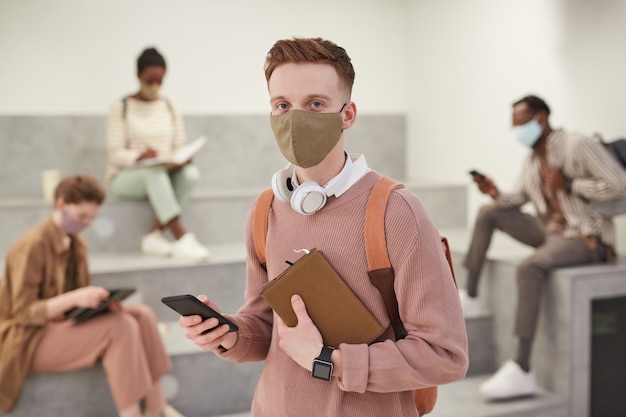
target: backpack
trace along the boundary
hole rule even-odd
[[[590,206],[596,211],[607,217],[611,217],[622,214],[626,214],[626,197],[608,201],[589,201]],[[626,139],[622,138],[616,139],[610,142],[604,141],[600,135],[596,134],[595,137],[598,138],[603,146],[607,151],[618,163],[626,172]]]
[[[380,292],[387,311],[396,340],[406,337],[406,331],[400,318],[397,300],[394,288],[394,281],[395,275],[388,256],[385,238],[384,225],[386,207],[388,198],[393,190],[403,187],[403,185],[388,177],[382,176],[373,187],[369,196],[366,210],[364,231],[366,254],[368,265],[368,275],[371,282]],[[269,211],[274,195],[272,189],[266,189],[260,195],[257,201],[253,217],[253,239],[256,254],[265,269],[266,258],[265,253]],[[437,386],[413,390],[413,399],[420,416],[430,413],[434,408],[437,398],[438,390]],[[445,237],[441,237],[441,243],[456,286],[457,285],[451,258],[448,242]]]

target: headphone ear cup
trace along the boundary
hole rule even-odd
[[[292,193],[290,203],[293,210],[300,214],[307,215],[311,215],[318,211],[325,205],[327,198],[325,190],[320,185],[313,181],[309,181],[302,184]]]
[[[290,202],[291,197],[293,192],[292,177],[292,171],[285,168],[274,173],[272,179],[272,187],[275,197],[281,201],[286,203]]]

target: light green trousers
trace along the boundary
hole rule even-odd
[[[128,169],[118,172],[110,184],[110,192],[119,197],[137,199],[148,199],[160,223],[164,226],[173,219],[181,215],[182,209],[189,200],[193,190],[200,178],[200,172],[195,164],[187,164],[177,171],[171,172],[161,166]]]

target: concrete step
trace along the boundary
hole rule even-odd
[[[588,415],[591,392],[591,381],[592,303],[597,300],[626,297],[626,256],[621,255],[615,263],[562,268],[555,270],[547,283],[533,351],[532,363],[539,385],[545,389],[556,394],[567,402],[570,417],[583,417]],[[522,245],[503,234],[495,233],[479,289],[479,296],[485,304],[492,317],[493,341],[495,348],[495,361],[498,365],[515,355],[516,341],[513,335],[517,299],[516,276],[516,267],[522,259],[532,253],[532,249]],[[454,263],[462,286],[465,278],[461,262],[470,237],[468,232],[463,230],[444,230],[450,241]],[[625,363],[621,356],[610,359],[621,366]]]
[[[0,189],[0,199],[27,198],[42,198],[41,171],[48,169],[58,169],[63,175],[80,173],[87,174],[103,179],[106,167],[106,114],[93,115],[53,115],[49,116],[27,115],[0,115],[0,181],[3,185]],[[201,191],[221,190],[226,191],[243,187],[265,187],[274,172],[287,164],[278,150],[270,127],[268,115],[184,115],[187,136],[191,140],[203,135],[209,140],[194,159],[203,175],[197,189]],[[346,132],[346,144],[349,151],[355,153],[364,153],[370,166],[378,171],[396,178],[406,178],[406,117],[402,115],[372,115],[359,115],[357,123]]]
[[[461,381],[454,383],[440,386],[438,398],[435,408],[428,416],[435,417],[456,417],[460,416],[467,417],[570,417],[564,400],[551,393],[542,391],[539,395],[532,397],[520,398],[508,401],[490,402],[486,401],[477,395],[479,385],[488,378],[484,376],[468,377]],[[251,417],[250,411],[234,414],[227,414],[214,417]]]
[[[489,376],[474,376],[455,383],[440,386],[438,400],[435,408],[429,416],[434,417],[455,417],[459,416],[470,417],[570,417],[566,402],[558,396],[549,392],[543,391],[538,396],[522,398],[508,401],[489,402],[480,397],[478,390],[480,384],[486,380]]]
[[[262,363],[237,364],[219,359],[212,354],[202,351],[182,335],[182,329],[174,322],[160,323],[160,328],[165,345],[172,358],[173,368],[162,380],[162,388],[169,403],[187,417],[205,417],[248,410],[262,367]],[[117,415],[107,382],[105,372],[100,364],[93,367],[69,372],[29,375],[18,406],[9,415],[0,411],[0,416],[21,417],[43,416],[52,417],[109,417]]]
[[[214,190],[196,194],[182,215],[183,222],[190,231],[194,232],[199,240],[207,245],[217,245],[243,242],[245,237],[245,218],[251,204],[263,188],[240,188],[229,190]],[[92,252],[110,252],[119,253],[138,250],[141,239],[151,225],[154,218],[152,210],[147,201],[133,201],[108,198],[100,211],[100,215],[84,233],[86,239]],[[467,215],[467,188],[465,184],[439,184],[427,182],[411,182],[406,185],[420,197],[437,226],[443,228],[460,228],[465,227]],[[0,199],[0,224],[3,232],[0,236],[0,254],[4,254],[25,229],[40,222],[50,213],[51,205],[40,198],[35,199]]]
[[[178,314],[160,302],[161,297],[182,294],[206,294],[216,302],[224,313],[234,313],[243,303],[243,296],[245,288],[245,247],[241,244],[208,246],[213,256],[209,261],[195,262],[148,256],[136,253],[114,254],[91,254],[90,261],[93,283],[109,288],[114,288],[131,286],[137,288],[137,294],[133,295],[130,301],[140,301],[152,307],[161,321],[178,320]]]

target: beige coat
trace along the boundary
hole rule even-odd
[[[0,285],[0,408],[8,412],[15,407],[19,399],[24,381],[28,373],[33,356],[47,322],[46,305],[48,299],[63,293],[64,289],[66,268],[69,250],[62,247],[62,232],[49,217],[46,221],[26,231],[9,250],[6,258],[4,275]],[[76,255],[76,283],[78,287],[90,285],[86,245],[82,237],[73,237],[73,244]]]

